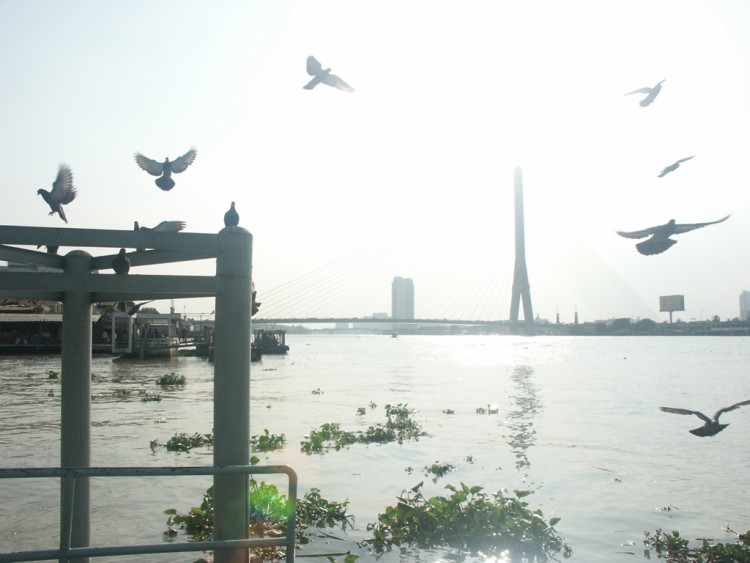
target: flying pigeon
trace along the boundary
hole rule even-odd
[[[667,174],[676,170],[680,165],[682,163],[694,158],[694,155],[687,157],[683,158],[664,168],[658,176],[659,178],[663,177]]]
[[[239,222],[239,215],[235,208],[235,204],[234,200],[231,204],[230,208],[224,215],[224,223],[226,227],[234,226],[238,226]]]
[[[652,103],[660,92],[662,87],[661,84],[666,80],[663,80],[657,84],[653,87],[646,87],[635,90],[626,94],[626,95],[630,95],[640,93],[647,94],[647,96],[639,102],[642,107],[646,107]]]
[[[729,218],[730,214],[716,221],[690,224],[676,224],[674,219],[663,225],[652,227],[637,231],[629,232],[617,231],[617,234],[626,238],[638,239],[650,236],[648,240],[636,244],[637,251],[644,255],[650,255],[659,254],[665,251],[677,242],[669,237],[673,235],[687,232],[695,229],[722,222]]]
[[[186,223],[183,221],[163,221],[154,227],[150,228],[140,226],[138,221],[134,221],[134,231],[145,231],[168,232],[178,232],[182,230],[186,227]]]
[[[719,424],[719,416],[725,412],[731,411],[741,406],[750,404],[750,400],[746,400],[718,410],[714,415],[712,419],[698,411],[678,408],[664,407],[659,407],[662,411],[675,414],[690,415],[695,415],[704,421],[704,425],[700,427],[691,430],[688,432],[701,437],[713,436],[720,432],[730,424]]]
[[[330,68],[323,70],[320,62],[312,56],[308,56],[306,66],[307,73],[314,77],[302,88],[310,90],[314,88],[318,83],[323,83],[346,92],[353,92],[353,88],[336,75],[330,74],[331,70]]]
[[[61,164],[56,179],[53,183],[51,192],[43,189],[38,189],[37,194],[42,196],[44,200],[49,206],[51,210],[49,215],[57,213],[64,222],[68,222],[62,206],[67,204],[73,201],[77,194],[76,188],[73,187],[73,174],[69,167]]]
[[[191,148],[188,152],[171,162],[167,157],[162,164],[156,161],[148,158],[139,153],[135,153],[135,159],[140,168],[154,176],[160,176],[155,180],[155,184],[161,189],[165,191],[169,191],[176,185],[170,176],[174,173],[180,173],[186,170],[189,165],[193,163],[197,155],[196,149]]]
[[[130,316],[132,316],[138,312],[142,306],[149,303],[153,301],[154,300],[150,300],[148,301],[143,302],[135,304],[134,304],[128,308],[127,313]]]
[[[130,267],[130,262],[126,255],[126,251],[125,248],[121,248],[118,254],[112,261],[112,267],[115,273],[119,274],[124,275],[128,274]]]

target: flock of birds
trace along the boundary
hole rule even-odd
[[[709,225],[720,223],[728,219],[729,214],[721,219],[709,222],[686,224],[679,224],[673,219],[666,224],[630,232],[616,231],[619,235],[632,239],[650,238],[636,245],[637,250],[644,255],[660,254],[668,249],[677,242],[669,237],[673,235],[683,233]],[[705,424],[689,432],[700,437],[713,437],[729,425],[719,423],[719,418],[723,413],[734,410],[741,406],[750,405],[750,399],[720,409],[710,418],[699,411],[680,408],[666,407],[660,407],[661,411],[674,414],[698,416]],[[639,102],[642,107],[646,107],[653,103],[660,92],[665,79],[653,86],[641,88],[628,93],[625,95],[646,94],[646,97]],[[661,178],[678,169],[681,164],[692,159],[696,155],[692,155],[678,160],[663,169],[657,176]]]
[[[635,246],[642,255],[660,254],[676,243],[671,236],[725,221],[729,215],[721,219],[702,223],[679,224],[673,219],[666,224],[630,232],[616,231],[623,237],[633,239],[651,237]],[[171,174],[183,173],[195,160],[197,152],[194,148],[172,161],[167,158],[162,163],[138,153],[134,156],[139,167],[156,178],[155,183],[161,190],[168,191],[176,186]],[[50,207],[50,215],[57,213],[62,220],[68,223],[63,207],[75,200],[77,192],[73,184],[73,173],[67,165],[61,165],[51,191],[39,189],[38,193]],[[718,410],[711,419],[700,411],[670,407],[660,407],[661,411],[676,414],[698,416],[705,423],[700,427],[690,430],[692,434],[702,437],[715,436],[729,425],[718,423],[721,414],[750,404],[749,399]],[[311,90],[321,83],[346,92],[353,92],[353,88],[339,77],[331,73],[331,68],[324,69],[316,57],[308,56],[306,63],[306,71],[313,78],[302,88]],[[152,228],[141,227],[136,220],[133,229],[145,231],[178,232],[185,228],[184,221],[164,221]],[[625,94],[647,94],[639,103],[643,108],[652,104],[662,89],[663,80],[654,86],[641,88]],[[117,274],[128,275],[130,264],[124,247],[112,261],[112,268]],[[240,220],[235,205],[232,201],[224,216],[225,226],[237,226]],[[661,178],[677,170],[681,164],[692,159],[693,155],[678,160],[663,169],[657,176]],[[146,302],[131,305],[128,314],[135,314]]]
[[[632,239],[640,239],[651,236],[649,239],[635,245],[638,252],[644,255],[653,255],[662,253],[678,242],[670,237],[671,236],[725,221],[730,216],[728,215],[721,219],[709,222],[682,224],[677,224],[674,218],[665,224],[634,231],[616,231],[621,236]],[[652,104],[661,91],[664,79],[654,86],[641,88],[628,93],[625,95],[642,94],[647,94],[639,103],[643,108]],[[663,169],[657,176],[661,178],[677,170],[681,164],[692,159],[696,155],[692,155],[678,160]]]

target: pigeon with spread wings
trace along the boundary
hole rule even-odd
[[[704,425],[689,431],[693,434],[702,437],[713,436],[720,432],[730,424],[719,424],[719,417],[724,413],[735,409],[741,406],[750,405],[750,400],[746,400],[718,410],[714,415],[712,419],[698,411],[679,408],[663,407],[659,407],[662,411],[675,414],[688,415],[695,415],[704,421]]]
[[[308,56],[306,66],[307,73],[314,77],[302,88],[310,90],[321,82],[325,84],[346,92],[353,92],[353,88],[336,75],[331,74],[331,68],[323,69],[321,63],[312,56]]]
[[[695,155],[691,155],[693,156],[686,157],[678,160],[672,164],[664,168],[658,175],[659,178],[663,177],[667,174],[676,170],[680,165],[682,163],[694,158]]]
[[[66,165],[61,164],[56,179],[53,183],[51,192],[40,188],[37,190],[37,194],[42,196],[44,200],[49,206],[51,210],[48,215],[57,213],[64,222],[68,222],[62,206],[71,202],[76,198],[77,192],[73,185],[73,175],[71,169]]]
[[[175,181],[170,177],[174,173],[180,173],[185,171],[189,165],[193,163],[197,155],[196,149],[192,148],[187,153],[170,162],[169,157],[162,163],[156,161],[146,157],[139,153],[135,153],[135,159],[140,168],[154,176],[160,176],[155,180],[155,184],[161,189],[165,191],[170,191],[175,185]]]
[[[653,87],[645,87],[632,91],[624,95],[631,95],[641,93],[648,95],[638,103],[643,107],[649,106],[653,102],[660,92],[662,88],[662,83],[666,81],[664,79]]]
[[[134,221],[134,231],[139,231],[176,232],[182,231],[186,227],[186,223],[183,221],[172,220],[174,221],[163,221],[151,228],[140,226],[138,221]]]
[[[715,221],[710,222],[687,224],[676,224],[674,219],[663,225],[647,228],[642,230],[629,232],[617,231],[617,234],[626,238],[635,239],[644,238],[650,236],[648,240],[636,244],[637,251],[644,255],[649,255],[660,254],[668,249],[678,241],[668,238],[673,235],[683,233],[710,225],[722,222],[728,219],[730,215],[728,215],[723,218]]]

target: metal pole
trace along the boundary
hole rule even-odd
[[[227,227],[220,232],[220,251],[217,257],[217,275],[222,285],[216,296],[215,317],[214,396],[214,466],[248,465],[250,456],[250,367],[252,235],[241,227]],[[214,540],[246,539],[248,530],[247,504],[248,486],[247,475],[215,475],[214,480]],[[245,563],[248,559],[248,552],[244,549],[215,551],[215,563]]]
[[[62,350],[61,373],[61,468],[90,467],[91,425],[90,411],[92,334],[91,295],[85,291],[70,291],[63,294]],[[70,542],[71,547],[88,547],[90,539],[90,490],[88,478],[78,478],[75,484],[73,500],[73,513]],[[90,274],[91,256],[83,251],[75,250],[65,255],[65,272],[69,274]],[[89,558],[81,558],[78,562],[88,562]]]

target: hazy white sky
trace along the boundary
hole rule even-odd
[[[35,190],[50,187],[60,162],[71,165],[80,196],[66,208],[70,227],[132,229],[133,219],[150,226],[168,218],[184,220],[192,232],[218,232],[230,201],[236,201],[242,223],[254,236],[253,274],[265,314],[365,315],[390,309],[390,281],[397,275],[414,278],[418,317],[508,318],[513,267],[513,167],[520,164],[524,170],[528,269],[535,314],[570,322],[576,307],[583,321],[623,316],[667,319],[658,312],[658,295],[685,294],[687,310],[675,318],[735,317],[741,291],[750,287],[748,174],[744,165],[750,151],[750,77],[748,73],[750,4],[743,0],[458,2],[438,1],[301,1],[297,2],[197,1],[70,1],[0,0],[0,144],[4,173],[0,225],[65,226],[57,216],[51,217]],[[732,213],[728,222],[678,236],[679,243],[661,256],[642,256],[614,230],[636,230],[665,222],[708,222]],[[199,157],[168,192],[161,192],[133,160],[135,150],[157,160],[182,155],[194,145]],[[322,85],[306,91],[305,58],[312,54],[355,88],[351,95]],[[658,98],[644,109],[626,92],[667,79]],[[211,274],[215,264],[206,262],[133,271]],[[206,301],[176,302],[178,312],[211,312],[213,304]],[[655,176],[676,159],[695,154],[695,158],[663,179]]]

